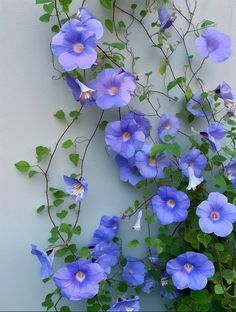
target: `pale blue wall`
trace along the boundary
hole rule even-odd
[[[0,120],[0,155],[1,173],[0,190],[1,194],[0,227],[1,231],[0,284],[0,309],[7,311],[11,310],[32,311],[41,310],[40,304],[49,286],[43,285],[38,276],[39,266],[35,258],[30,255],[30,244],[34,242],[44,249],[46,245],[50,226],[46,216],[39,216],[35,213],[35,209],[44,203],[43,186],[38,176],[31,183],[15,170],[14,163],[20,159],[33,160],[33,147],[41,144],[52,147],[64,127],[51,116],[59,109],[64,108],[67,112],[76,109],[76,103],[72,100],[70,92],[63,81],[52,81],[51,76],[55,74],[52,66],[49,45],[51,35],[49,25],[44,25],[37,20],[41,13],[41,8],[35,5],[33,0],[0,0],[0,12],[1,20],[0,35],[1,41],[0,56],[1,64],[0,87],[0,103],[1,107]],[[86,176],[90,183],[90,194],[83,207],[81,214],[81,222],[84,226],[82,238],[82,244],[87,241],[96,227],[102,214],[117,214],[129,206],[138,194],[132,188],[119,182],[117,169],[112,158],[108,156],[104,148],[103,134],[99,132],[89,151],[85,166]],[[220,29],[230,34],[233,40],[233,46],[236,46],[236,5],[235,0],[199,0],[198,16],[217,21]],[[236,62],[236,52],[229,61],[219,65],[210,63],[205,67],[204,76],[208,81],[206,88],[213,88],[224,79],[236,90],[235,66]],[[144,35],[137,27],[133,29],[133,35],[139,50],[138,54],[142,54],[148,72],[150,68],[154,71],[158,70],[158,57],[150,51]],[[82,113],[79,134],[77,130],[73,129],[72,136],[86,134],[91,132],[99,111],[95,109]],[[68,154],[61,152],[53,167],[54,171],[51,178],[53,185],[63,188],[62,176],[64,172],[70,172],[71,168],[62,161]],[[157,295],[144,298],[142,305],[144,310],[161,311],[161,300]],[[122,235],[131,239],[140,238],[146,236],[146,229],[139,233],[131,232],[132,219],[129,226]],[[90,8],[96,8],[94,14],[98,9],[98,0],[89,0]],[[108,119],[117,119],[117,112],[105,113]],[[175,59],[178,68],[179,60]],[[142,249],[137,255],[142,255]],[[79,5],[80,1],[73,1]],[[175,1],[181,4],[182,0]],[[181,60],[181,51],[178,56]]]

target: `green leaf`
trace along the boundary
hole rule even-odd
[[[37,171],[31,170],[31,172],[30,170],[28,174],[29,178],[31,178],[36,175],[40,173]]]
[[[112,20],[108,19],[105,20],[105,25],[107,29],[108,29],[110,33],[113,33],[113,24]]]
[[[51,14],[52,14],[52,13],[54,9],[54,4],[52,3],[48,3],[50,4],[44,4],[43,8],[46,13]]]
[[[63,110],[61,110],[57,111],[54,115],[56,118],[60,119],[64,119],[65,118],[65,114]],[[55,25],[53,26],[57,26],[57,27],[59,26]]]
[[[38,213],[40,213],[45,210],[46,206],[45,205],[41,205],[36,211]]]
[[[107,9],[112,10],[112,0],[100,0],[100,4],[105,8]]]
[[[18,162],[15,164],[15,167],[21,172],[28,172],[30,168],[30,164],[26,161],[22,160]]]
[[[118,290],[121,292],[126,292],[128,290],[128,286],[127,283],[126,283],[122,281],[120,282],[119,282],[118,286]]]
[[[89,254],[90,254],[89,250],[87,246],[85,246],[81,248],[79,252],[79,256],[82,258],[88,258]]]
[[[71,312],[71,310],[69,306],[63,306],[60,308],[60,312]]]
[[[223,269],[222,275],[224,279],[225,279],[228,284],[232,284],[235,280],[235,274],[232,270],[226,269],[224,271]]]
[[[110,46],[119,50],[123,50],[125,48],[125,44],[121,42],[117,42],[110,44]]]
[[[69,196],[68,195],[68,194],[60,190],[59,190],[55,192],[54,191],[53,196],[56,198],[61,198]]]
[[[77,235],[80,235],[81,233],[81,226],[78,226],[74,228],[72,232]]]
[[[64,200],[59,198],[60,199],[57,199],[53,201],[53,205],[56,207],[60,206],[63,202],[64,204]]]
[[[72,163],[76,166],[78,166],[79,158],[79,154],[75,153],[73,153],[69,155],[69,158]]]
[[[56,216],[61,219],[63,219],[67,216],[68,212],[65,210],[60,211],[62,212],[56,213]]]
[[[54,25],[51,27],[51,31],[55,33],[59,33],[60,31],[60,29],[58,25]],[[59,119],[60,119],[60,118],[59,117]]]
[[[133,240],[129,242],[128,247],[131,248],[135,248],[139,245],[139,241],[137,240]]]
[[[36,0],[36,4],[43,4],[52,2],[52,0]]]
[[[159,71],[162,76],[166,73],[167,65],[168,64],[164,63],[159,67]]]
[[[103,121],[99,124],[99,129],[102,131],[104,131],[108,123],[109,122],[105,120]]]
[[[49,148],[42,146],[37,146],[36,149],[37,160],[38,162],[42,161],[45,156],[49,153]]]
[[[153,146],[150,151],[150,156],[151,158],[155,158],[157,154],[162,153],[165,149],[165,145],[163,144],[157,144]]]
[[[67,208],[71,210],[76,208],[77,204],[76,206],[76,203],[74,203],[72,204]]]
[[[73,141],[70,139],[66,140],[62,145],[62,147],[66,149],[71,147],[73,145]]]
[[[224,245],[220,243],[216,243],[215,246],[215,248],[216,250],[222,252],[220,251],[224,251]]]
[[[204,28],[205,28],[215,25],[215,22],[214,22],[210,20],[206,20],[202,22],[201,27]]]
[[[175,80],[170,82],[167,86],[167,91],[169,91],[175,87],[177,85],[183,85],[181,84],[185,83],[186,80],[185,77],[179,77]]]
[[[218,284],[214,286],[215,293],[219,295],[222,294],[224,294],[224,291],[221,285],[219,284]]]
[[[47,14],[42,14],[44,15],[41,15],[39,19],[41,22],[48,23],[50,20],[51,15]]]
[[[224,177],[222,176],[224,175],[217,175],[213,177],[213,182],[214,180],[215,185],[221,187],[223,192],[227,189],[227,185]]]
[[[137,4],[133,3],[132,5],[131,3],[131,9],[134,10],[137,8]]]
[[[211,240],[212,239],[210,235],[203,233],[201,233],[197,235],[197,238],[200,243],[202,243],[207,249],[207,247]]]
[[[187,87],[185,91],[185,98],[187,102],[191,99],[192,99],[193,95],[192,89],[189,87]]]
[[[70,117],[74,119],[77,119],[79,117],[80,113],[79,111],[71,111],[69,114]]]
[[[180,157],[181,153],[181,148],[179,144],[175,143],[171,144],[168,144],[166,147],[167,152],[171,154],[172,155],[177,156],[175,157]]]

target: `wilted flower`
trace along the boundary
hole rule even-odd
[[[133,227],[134,230],[139,231],[141,230],[141,221],[143,213],[141,209],[138,214],[137,219],[134,226]]]
[[[86,32],[90,32],[96,35],[96,39],[100,39],[103,35],[103,27],[100,21],[99,21],[93,16],[91,12],[86,9],[82,8],[80,8],[77,13],[77,18],[80,23],[79,25],[78,23],[77,30],[79,31]]]
[[[85,198],[87,194],[88,188],[88,183],[86,179],[82,177],[78,179],[72,178],[65,175],[64,176],[64,182],[66,183],[67,187],[67,191],[73,199],[77,202],[79,202]]]
[[[163,7],[162,5],[158,7],[158,16],[161,24],[160,29],[161,31],[165,31],[163,30],[167,29],[172,26],[173,23],[177,17],[176,12],[174,12],[171,14],[169,14],[167,10],[164,5]]]
[[[140,310],[139,297],[137,296],[133,297],[135,298],[127,299],[119,298],[117,302],[111,308],[106,311],[108,312],[122,312],[126,311],[139,312]]]
[[[227,131],[219,122],[215,122],[211,124],[206,129],[200,132],[201,135],[208,140],[213,148],[214,149],[218,152],[221,148],[220,142],[219,141],[224,138],[224,137],[227,132]]]
[[[209,57],[212,61],[217,62],[222,62],[226,60],[230,57],[232,51],[231,50],[231,41],[229,36],[213,28],[207,28],[202,32],[201,36],[196,39],[196,46],[197,50],[201,56],[205,57]]]
[[[130,101],[132,97],[134,91],[136,87],[135,78],[131,73],[126,72],[121,69],[105,69],[98,74],[95,80],[91,81],[90,84],[91,88],[96,90],[94,97],[97,105],[103,109],[108,109],[114,106],[119,107],[126,106]]]
[[[165,153],[157,154],[155,158],[151,158],[150,153],[150,151],[152,147],[152,145],[144,145],[142,149],[135,154],[135,163],[141,175],[145,178],[163,178],[165,177],[164,172],[164,168],[172,166],[171,165],[171,161],[170,161]]]
[[[187,103],[187,107],[186,107],[189,112],[195,116],[200,117],[210,117],[212,114],[212,110],[211,106],[213,101],[212,102],[212,98],[209,96],[205,99],[202,98],[201,93],[197,92],[198,93],[195,93],[191,100]]]
[[[120,169],[120,180],[125,182],[129,182],[131,185],[135,185],[139,182],[143,180],[143,178],[140,174],[138,170],[135,165],[135,161],[134,157],[132,157],[128,159],[123,157],[119,155],[117,155],[115,159],[116,159],[116,163],[117,163]]]
[[[232,159],[227,165],[225,168],[225,173],[227,177],[231,182],[232,180],[232,184],[235,189],[236,187],[236,159]]]
[[[175,188],[167,186],[161,186],[158,190],[157,195],[152,198],[152,206],[153,210],[161,224],[169,224],[175,222],[179,222],[184,221],[187,217],[188,213],[188,209],[190,205],[190,201],[187,195],[183,192],[179,191]]]
[[[95,62],[97,58],[96,47],[97,40],[95,34],[92,32],[80,31],[81,23],[76,19],[69,19],[62,27],[60,32],[54,36],[52,40],[51,47],[53,54],[58,57],[59,62],[66,71],[72,71],[78,67],[82,69],[86,69],[90,68]]]
[[[177,117],[169,115],[170,114],[163,114],[160,119],[160,123],[158,128],[157,130],[160,140],[164,143],[173,141],[171,138],[174,138],[181,125],[180,121]],[[166,136],[170,136],[170,137],[167,141]]]
[[[202,202],[197,208],[196,213],[199,217],[199,225],[201,229],[204,233],[213,233],[218,236],[223,237],[228,236],[232,232],[233,228],[232,223],[236,222],[236,207],[228,202],[227,197],[217,192],[213,192],[209,194],[208,199]]]
[[[176,288],[181,290],[187,288],[194,290],[199,290],[204,289],[207,283],[207,277],[211,277],[214,275],[215,271],[213,263],[204,255],[200,253],[192,252],[186,252],[180,255],[176,258],[168,261],[166,268],[167,273],[172,276],[173,282]]]
[[[137,259],[133,257],[128,257],[127,260],[127,264],[124,266],[122,276],[123,280],[130,286],[135,286],[143,284],[144,280],[144,277],[146,273],[145,265],[140,261]]]
[[[123,119],[131,119],[135,120],[135,121],[139,127],[145,135],[147,138],[150,134],[151,127],[151,123],[149,119],[145,118],[143,113],[141,111],[137,110],[132,110],[128,112],[123,116]]]
[[[95,296],[98,292],[99,288],[99,282],[106,279],[106,275],[104,271],[100,265],[96,263],[92,263],[86,259],[80,259],[76,261],[69,264],[65,267],[58,270],[54,275],[54,281],[56,285],[60,290],[62,296],[66,297],[68,299],[73,301],[91,298]]]
[[[69,87],[71,88],[73,96],[76,101],[80,101],[83,106],[85,107],[89,107],[93,105],[94,105],[93,94],[96,91],[88,87],[77,79],[76,79],[73,77],[68,75],[66,78],[66,81]]]
[[[119,121],[110,122],[107,126],[105,132],[105,141],[108,148],[112,151],[117,153],[125,158],[130,158],[134,156],[136,150],[140,149],[143,145],[145,140],[145,135],[140,129],[135,121],[131,119],[123,119]]]
[[[43,279],[45,279],[51,277],[53,273],[52,263],[53,263],[54,254],[54,250],[52,249],[46,251],[42,251],[37,248],[37,246],[32,244],[31,247],[32,245],[31,253],[37,257],[41,264],[40,274],[40,278]]]

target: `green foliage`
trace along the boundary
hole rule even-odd
[[[111,10],[112,8],[112,2],[114,1],[110,0],[100,0],[100,4],[105,8]]]
[[[79,160],[79,154],[75,153],[71,153],[69,156],[69,160],[76,166],[78,166]]]
[[[40,162],[48,155],[50,151],[49,148],[42,146],[37,146],[36,149],[36,153],[37,161]]]
[[[139,243],[139,241],[137,240],[133,240],[129,242],[128,247],[132,249],[133,248],[134,248],[138,247]]]
[[[53,115],[58,119],[64,119],[65,118],[65,114],[63,110],[59,110]]]
[[[71,147],[72,145],[73,147],[73,141],[70,139],[69,139],[65,141],[64,142],[62,145],[62,147],[66,149]]]
[[[105,20],[105,25],[107,29],[108,29],[110,33],[113,33],[113,24],[112,20],[108,19]]]
[[[22,160],[18,162],[15,164],[15,167],[21,172],[28,172],[30,168],[30,164],[26,161]]]

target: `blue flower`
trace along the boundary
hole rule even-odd
[[[171,167],[171,161],[170,161],[165,153],[157,154],[155,159],[151,158],[150,155],[150,151],[153,146],[151,145],[144,145],[142,149],[142,150],[136,152],[135,157],[135,164],[139,171],[141,175],[145,178],[163,178],[165,177],[164,172],[164,168],[168,168]]]
[[[175,12],[174,12],[171,14],[169,14],[167,10],[164,5],[163,7],[162,5],[158,7],[158,16],[161,24],[160,29],[161,31],[165,31],[163,30],[167,29],[172,26],[173,23],[177,17]]]
[[[136,296],[133,298],[129,299],[125,299],[119,298],[117,302],[111,308],[106,311],[108,312],[122,312],[126,311],[139,312],[140,310],[139,298],[140,297]]]
[[[64,182],[66,183],[67,187],[67,191],[76,202],[79,202],[85,198],[87,194],[88,188],[88,184],[86,179],[82,177],[78,179],[72,178],[65,175],[64,176]]]
[[[145,275],[144,284],[142,287],[142,291],[147,294],[150,294],[151,290],[155,285],[155,283],[154,279],[150,276],[148,274],[148,273]]]
[[[145,135],[147,138],[150,134],[151,126],[151,122],[146,118],[145,118],[143,113],[141,111],[137,110],[132,110],[128,112],[123,116],[123,119],[131,119],[135,120],[135,121],[140,129]]]
[[[199,225],[201,229],[204,233],[213,233],[218,236],[223,237],[228,236],[232,232],[233,228],[232,223],[236,222],[236,207],[228,202],[227,197],[217,192],[213,192],[209,194],[208,199],[202,202],[197,208],[196,213],[199,218]]]
[[[90,243],[89,242],[89,246],[94,246],[102,242],[104,242],[108,243],[117,235],[119,227],[119,218],[115,216],[111,217],[107,216],[103,216],[100,221],[100,224],[97,230],[95,230],[93,237]]]
[[[175,222],[179,222],[184,221],[187,217],[188,213],[188,209],[190,205],[190,200],[186,194],[172,187],[166,186],[159,187],[157,195],[152,198],[152,206],[153,210],[161,224],[169,224]]]
[[[230,86],[225,82],[222,82],[224,83],[218,85],[214,91],[217,96],[222,99],[233,99],[234,97],[232,93],[232,90]]]
[[[90,32],[96,35],[96,39],[100,39],[103,35],[103,27],[101,23],[93,16],[91,12],[86,9],[82,8],[78,9],[77,18],[80,23],[77,24],[77,30],[83,32]]]
[[[160,119],[160,123],[158,128],[157,131],[160,139],[163,143],[167,143],[166,136],[171,136],[172,139],[173,139],[180,128],[181,124],[179,119],[177,117],[169,115],[170,114],[163,114]],[[170,142],[174,140],[168,140],[168,142]]]
[[[166,268],[167,273],[172,276],[173,282],[176,288],[181,290],[187,288],[194,290],[199,290],[204,289],[207,284],[207,278],[213,276],[215,272],[214,266],[212,262],[208,260],[206,256],[200,253],[192,252],[186,252],[180,255],[176,258],[168,261]]]
[[[62,27],[60,32],[54,36],[52,40],[51,47],[53,54],[57,57],[59,62],[66,71],[72,71],[78,67],[82,69],[87,69],[92,67],[95,62],[97,58],[96,45],[97,43],[96,34],[90,31],[81,31],[81,23],[76,19],[69,19]]]
[[[31,247],[32,245],[31,253],[36,256],[37,256],[39,261],[40,261],[41,265],[40,273],[40,277],[41,279],[45,279],[51,277],[53,273],[53,269],[52,265],[54,256],[54,251],[53,249],[46,251],[42,251],[37,248],[37,246],[32,244]]]
[[[79,81],[79,80],[74,78],[74,77],[68,75],[67,77],[66,75],[66,81],[69,87],[71,88],[73,96],[76,101],[80,101],[83,106],[85,107],[89,107],[93,105],[94,105],[93,95],[95,91]]]
[[[58,270],[54,275],[54,281],[58,289],[60,289],[61,295],[65,297],[70,300],[76,301],[84,299],[92,298],[98,293],[99,289],[99,282],[106,279],[106,275],[104,271],[100,265],[96,263],[92,263],[88,260],[84,259],[80,259],[76,261],[69,264],[65,267]]]
[[[193,170],[196,177],[199,177],[202,171],[205,167],[207,162],[207,157],[206,159],[205,155],[201,154],[200,150],[196,149],[193,149],[182,156],[179,160],[179,164],[180,168],[182,171],[183,175],[189,177],[189,168],[190,166]]]
[[[100,108],[104,109],[108,109],[113,106],[120,107],[126,106],[130,102],[136,87],[135,77],[131,73],[125,72],[121,69],[105,69],[98,74],[95,80],[90,82],[90,87],[96,90],[94,97],[96,103]]]
[[[143,178],[140,174],[138,170],[135,165],[134,157],[127,159],[119,155],[117,155],[115,159],[116,159],[116,163],[117,163],[120,169],[120,180],[125,182],[129,182],[131,185],[135,185],[139,182],[143,180]]]
[[[227,165],[225,168],[225,174],[230,181],[232,181],[232,184],[235,189],[236,187],[236,159],[232,159]]]
[[[213,102],[211,97],[209,95],[206,99],[202,99],[201,93],[197,92],[198,93],[195,93],[191,100],[187,103],[187,110],[193,115],[197,117],[210,117],[212,114],[212,107],[211,107]]]
[[[123,120],[111,122],[107,125],[105,132],[105,139],[107,147],[112,151],[120,155],[125,158],[130,158],[134,156],[135,152],[143,146],[145,140],[145,136],[135,121],[131,119],[123,119]]]
[[[135,286],[140,285],[144,283],[144,279],[146,272],[145,266],[142,262],[137,259],[133,257],[128,257],[127,260],[127,264],[124,266],[122,276],[123,280],[130,286]]]
[[[232,53],[231,48],[231,41],[229,36],[213,28],[207,28],[202,32],[201,36],[196,39],[196,46],[197,50],[201,56],[205,57],[209,57],[212,61],[217,62],[222,62],[228,59]]]
[[[167,299],[169,300],[173,300],[177,298],[178,296],[178,291],[174,288],[170,291],[169,291],[165,288],[170,285],[170,277],[169,275],[165,273],[166,274],[161,275],[158,287],[158,290],[161,295],[162,296]]]
[[[215,123],[210,124],[206,129],[200,132],[201,135],[209,141],[211,145],[216,151],[220,151],[221,147],[221,146],[219,141],[224,138],[224,137],[227,132],[227,130],[218,122],[213,122]]]

